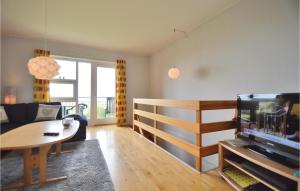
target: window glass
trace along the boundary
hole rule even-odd
[[[79,110],[82,110],[83,115],[87,117],[89,120],[91,116],[90,112],[92,110],[90,109],[91,103],[91,99],[89,98],[78,98],[78,108],[80,114],[81,111]],[[87,106],[86,108],[84,107]]]
[[[97,67],[97,117],[98,119],[107,118],[114,118],[115,116],[115,69],[113,68]]]
[[[78,97],[90,97],[91,95],[91,63],[81,62],[79,62],[78,65]]]
[[[50,97],[53,98],[73,98],[74,96],[74,86],[73,84],[61,83],[50,83]]]
[[[98,97],[97,100],[97,117],[98,119],[109,118],[114,118],[116,114],[115,111],[115,97]]]
[[[115,97],[115,69],[113,68],[97,67],[97,97]]]
[[[54,79],[61,79],[76,80],[76,62],[74,61],[64,60],[56,59],[56,62],[60,65],[59,74],[60,75],[55,76]]]

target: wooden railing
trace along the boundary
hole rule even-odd
[[[147,132],[153,135],[153,141],[156,145],[156,136],[170,143],[191,154],[195,157],[195,168],[200,171],[202,171],[202,158],[206,156],[212,155],[218,153],[218,145],[216,144],[203,147],[202,144],[202,135],[206,133],[210,133],[220,131],[236,128],[235,124],[232,120],[228,121],[217,122],[211,123],[202,123],[202,111],[207,110],[234,109],[236,108],[236,101],[201,101],[179,100],[151,99],[133,99],[133,130],[137,131],[143,135]],[[191,110],[195,111],[196,118],[195,122],[192,122],[180,119],[174,118],[158,113],[158,107],[162,107],[177,108]],[[195,134],[195,143],[191,143],[187,141],[177,137],[169,133],[157,128],[157,122],[163,123],[183,129],[194,134]],[[151,112],[139,109],[139,105],[148,105],[153,106],[153,112]],[[153,126],[147,124],[143,122],[141,122],[140,117],[143,117],[154,121]]]

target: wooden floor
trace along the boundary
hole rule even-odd
[[[194,190],[201,191],[208,191],[212,190],[223,191],[233,191],[218,175],[216,171],[200,174],[192,170],[139,135],[131,130],[130,128],[119,128],[113,125],[108,126],[88,127],[87,132],[87,139],[98,139],[109,169],[116,191],[147,191],[167,190],[174,191],[178,190],[183,191],[190,191]]]

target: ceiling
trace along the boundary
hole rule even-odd
[[[183,33],[173,33],[174,28],[190,32],[205,21],[219,14],[239,1],[240,0],[47,0],[47,29],[48,39],[55,41],[75,44],[104,49],[137,54],[142,55],[150,55],[169,44],[178,38],[182,37]],[[2,34],[8,36],[21,37],[37,39],[44,38],[45,25],[44,8],[44,1],[40,0],[1,0],[1,19],[2,23],[1,30]]]

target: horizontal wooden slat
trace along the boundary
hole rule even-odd
[[[172,107],[184,109],[197,110],[199,110],[199,101],[185,100],[176,100],[158,99],[148,99],[134,98],[133,101],[134,103],[141,104],[157,106]]]
[[[154,129],[154,128],[148,125],[143,123],[136,120],[134,120],[134,125],[135,125],[157,136],[173,144],[191,154],[197,157],[200,157],[200,148],[197,146],[180,139],[176,137],[158,129]]]
[[[212,145],[203,147],[200,148],[201,157],[203,157],[211,155],[218,153],[218,144],[216,144]]]
[[[221,122],[207,123],[201,124],[201,134],[214,132],[219,131],[220,131],[236,128],[236,123],[233,121],[225,121]]]
[[[221,101],[200,101],[200,109],[203,110],[210,110],[227,109],[232,109],[236,108],[236,103],[237,105],[236,101],[228,100],[225,100]]]
[[[178,127],[195,133],[199,133],[199,124],[197,123],[190,122],[183,120],[173,118],[158,114],[155,114],[153,113],[140,110],[136,110],[138,109],[134,110],[134,114],[154,120],[160,122]]]

